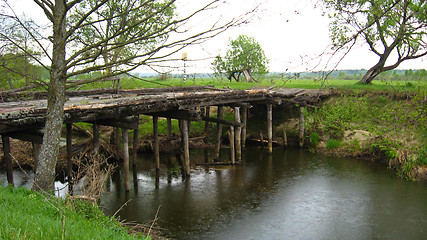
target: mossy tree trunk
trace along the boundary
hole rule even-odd
[[[66,5],[65,1],[60,0],[56,0],[53,10],[53,47],[51,72],[50,81],[48,89],[48,103],[45,128],[45,132],[36,168],[33,190],[49,192],[54,190],[55,169],[59,153],[60,135],[63,124],[65,97],[66,67],[66,53],[65,48],[66,44],[65,29]]]

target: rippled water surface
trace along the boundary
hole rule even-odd
[[[151,223],[158,211],[156,224],[164,235],[178,239],[426,239],[427,233],[427,185],[419,183],[406,182],[397,178],[382,165],[359,160],[325,157],[296,150],[275,149],[273,155],[269,155],[260,149],[250,148],[245,151],[245,160],[242,166],[192,167],[190,180],[182,180],[175,162],[174,156],[162,155],[162,167],[158,180],[156,177],[152,154],[140,155],[133,177],[132,189],[129,193],[125,193],[120,172],[113,176],[108,185],[108,192],[102,197],[102,206],[107,214],[113,215],[123,204],[129,201],[119,213],[121,219],[143,223]],[[212,158],[211,153],[200,151],[192,151],[191,155],[192,161],[201,163]],[[227,151],[222,154],[227,158]]]

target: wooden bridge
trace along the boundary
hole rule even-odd
[[[190,166],[188,132],[188,122],[193,121],[217,122],[217,149],[219,154],[221,134],[223,124],[230,126],[231,144],[232,157],[231,162],[233,164],[241,159],[242,140],[244,144],[246,137],[247,110],[254,104],[265,104],[267,108],[267,119],[269,153],[272,151],[272,106],[285,104],[302,108],[308,104],[317,103],[328,96],[328,92],[323,90],[291,89],[258,89],[242,90],[220,89],[209,86],[196,86],[192,87],[180,87],[130,90],[102,89],[82,91],[66,91],[67,100],[64,108],[65,116],[64,121],[67,131],[67,148],[68,172],[71,173],[71,149],[72,141],[71,124],[77,122],[87,122],[93,124],[93,142],[95,154],[99,151],[99,126],[104,125],[122,128],[124,153],[125,187],[129,191],[129,167],[128,130],[134,130],[134,145],[137,139],[139,120],[139,115],[153,115],[154,143],[154,148],[157,170],[160,166],[159,155],[157,122],[159,117],[164,117],[168,119],[168,127],[170,127],[170,119],[179,119],[181,130],[186,174],[190,175]],[[12,165],[12,159],[10,152],[9,137],[32,142],[36,151],[42,142],[45,117],[47,110],[46,92],[0,92],[0,127],[9,183],[13,184]],[[235,114],[235,121],[227,121],[222,118],[223,107],[232,107]],[[209,109],[213,106],[217,106],[217,118],[209,117]],[[134,158],[136,155],[136,148],[134,147]]]

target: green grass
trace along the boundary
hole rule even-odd
[[[111,218],[104,215],[97,206],[92,206],[85,202],[79,202],[60,199],[53,197],[30,191],[24,188],[0,187],[0,239],[142,239],[129,235],[127,232],[118,222]]]
[[[385,80],[377,79],[370,85],[365,85],[357,84],[358,80],[353,80],[331,79],[327,80],[305,79],[291,79],[275,77],[258,77],[256,82],[246,83],[248,82],[242,82],[230,81],[224,78],[198,78],[185,80],[178,78],[170,78],[165,80],[161,80],[157,78],[148,78],[144,81],[139,79],[126,77],[121,78],[120,85],[121,89],[153,88],[164,87],[172,87],[195,86],[211,85],[220,88],[243,89],[270,87],[272,86],[288,88],[296,88],[315,89],[322,88],[349,89],[358,91],[362,90],[366,91],[419,91],[427,88],[427,80],[425,79],[417,81],[415,80],[408,81],[404,80]],[[106,88],[111,88],[113,82],[95,82],[97,83],[86,84],[81,89]]]

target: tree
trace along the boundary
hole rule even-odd
[[[173,14],[176,0],[121,0],[119,5],[112,0],[33,0],[43,11],[49,23],[48,31],[43,28],[27,28],[25,22],[12,10],[7,1],[3,0],[2,6],[1,21],[8,24],[18,26],[28,32],[32,38],[34,44],[50,63],[45,65],[40,57],[33,56],[34,60],[50,71],[50,80],[47,88],[48,100],[47,111],[45,119],[45,131],[35,174],[33,189],[47,191],[52,191],[54,186],[55,168],[59,151],[59,140],[64,118],[65,91],[67,87],[67,78],[96,71],[103,71],[109,74],[90,81],[129,72],[141,66],[159,63],[189,45],[201,42],[218,34],[233,26],[245,23],[250,15],[244,15],[223,21],[221,19],[197,32],[190,33],[186,27],[186,23],[191,19],[217,7],[224,1],[214,0],[203,3],[197,2],[192,6],[200,6],[183,15]],[[15,37],[0,30],[0,40],[19,47]],[[127,51],[123,54],[114,54],[118,51]],[[132,50],[126,46],[137,46]]]
[[[217,56],[213,63],[212,63],[215,73],[220,75],[222,74],[226,74],[229,80],[235,79],[236,81],[240,81],[240,77],[243,73],[248,82],[252,80],[251,73],[264,74],[268,72],[267,67],[268,61],[263,50],[261,46],[255,39],[255,38],[244,35],[240,35],[234,40],[230,40],[229,44],[229,48],[226,53],[224,60],[221,56]]]
[[[31,79],[33,80],[40,79],[42,69],[38,66],[31,63],[27,56],[19,54],[8,53],[6,54],[0,55],[0,88],[8,84],[10,89],[15,89],[17,84],[22,84],[18,81],[25,78],[25,84],[29,84]]]
[[[367,71],[360,81],[360,83],[370,84],[376,76],[383,72],[395,69],[403,62],[408,60],[420,58],[427,55],[427,2],[424,0],[343,0],[339,1],[329,0],[323,0],[327,8],[332,11],[334,20],[330,25],[330,33],[335,49],[346,48],[350,48],[360,39],[366,43],[372,52],[376,54],[379,58],[378,62]]]

